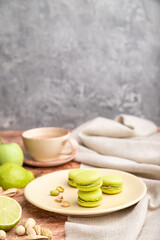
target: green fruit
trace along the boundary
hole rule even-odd
[[[28,171],[22,167],[17,164],[8,162],[0,166],[0,186],[5,190],[11,188],[22,188],[26,186],[30,181],[34,179],[34,176],[32,172]]]
[[[11,229],[18,223],[21,218],[22,213],[22,209],[18,202],[15,200],[11,198],[4,196],[0,196],[0,229],[6,231],[7,231]]]
[[[23,165],[23,158],[24,160],[23,152],[20,146],[16,143],[12,143],[4,144],[1,138],[0,137],[1,142],[0,147],[0,165],[1,165],[7,162],[12,162],[17,164],[21,166]]]
[[[35,178],[33,172],[32,171],[26,170],[27,179],[28,183],[30,182]]]

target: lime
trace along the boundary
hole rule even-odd
[[[9,197],[4,196],[0,196],[0,229],[6,231],[10,230],[11,229],[18,223],[21,218],[22,213],[22,209],[18,202],[15,200]]]
[[[33,172],[28,170],[26,170],[27,182],[28,183],[34,179],[35,178]]]
[[[22,188],[26,186],[30,181],[34,179],[34,176],[32,172],[28,171],[24,168],[14,163],[9,162],[0,166],[0,186],[5,190],[9,188]]]

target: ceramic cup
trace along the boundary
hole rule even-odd
[[[51,161],[56,160],[56,157],[62,154],[69,154],[73,151],[75,144],[76,141],[72,138],[71,139],[70,134],[68,130],[66,129],[54,127],[45,127],[41,128],[38,128],[32,129],[25,131],[22,133],[22,137],[24,144],[25,147],[27,151],[34,159],[34,160],[41,161]],[[66,151],[65,147],[68,142],[71,144],[71,148],[70,152],[64,152]]]

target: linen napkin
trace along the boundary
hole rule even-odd
[[[72,132],[72,136],[76,138],[80,145],[78,154],[75,160],[82,163],[81,167],[86,168],[99,167],[116,169],[132,173],[140,177],[146,183],[148,191],[146,196],[137,204],[129,208],[110,214],[104,216],[88,218],[69,217],[65,225],[66,236],[66,240],[94,239],[127,240],[144,240],[148,239],[152,240],[156,240],[160,239],[160,229],[159,225],[160,217],[160,135],[157,131],[157,126],[150,121],[129,115],[118,115],[115,120],[112,120],[100,117],[83,124]]]

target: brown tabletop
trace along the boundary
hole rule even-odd
[[[64,225],[67,218],[66,216],[61,215],[54,213],[45,211],[40,209],[36,207],[31,204],[24,198],[23,189],[20,189],[14,198],[15,199],[19,202],[22,208],[22,217],[20,221],[23,224],[27,218],[31,217],[35,219],[37,224],[39,224],[44,227],[48,228],[52,231],[53,235],[53,239],[56,240],[64,239],[65,237]],[[66,169],[77,168],[81,165],[80,164],[72,161],[70,162],[60,166],[45,168],[24,166],[27,170],[31,170],[38,177],[46,174],[52,172]],[[22,131],[0,131],[0,135],[3,139],[5,143],[10,142],[17,142],[23,148],[24,148],[21,136]],[[8,232],[7,233],[7,240],[20,239],[22,239],[22,237],[18,237],[15,233],[15,228],[14,228]]]

